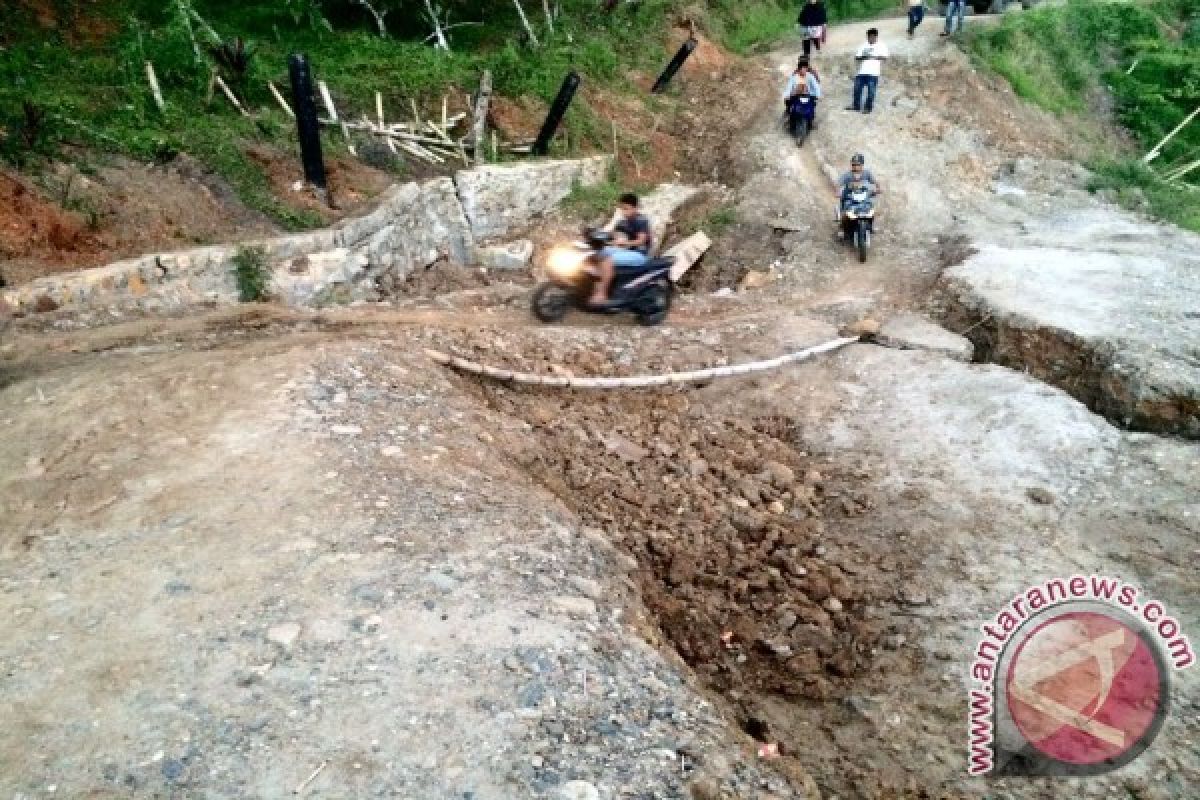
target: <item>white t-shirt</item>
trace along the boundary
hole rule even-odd
[[[886,58],[890,56],[887,46],[878,40],[874,45],[864,44],[856,51],[856,57],[871,56]],[[880,76],[882,62],[876,58],[868,58],[859,62],[858,74],[868,76]]]

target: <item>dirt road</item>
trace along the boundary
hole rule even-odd
[[[962,363],[932,352],[859,345],[812,365],[692,390],[589,396],[491,387],[432,366],[422,353],[429,345],[531,370],[617,375],[745,360],[817,343],[856,316],[949,310],[938,277],[1005,221],[1036,226],[1046,204],[1104,211],[1060,157],[1068,134],[981,79],[929,24],[912,43],[888,20],[879,25],[892,49],[875,115],[842,112],[850,52],[865,25],[835,29],[819,63],[827,94],[814,140],[797,152],[779,130],[774,97],[734,147],[748,180],[737,191],[740,225],[717,249],[738,259],[701,266],[716,284],[751,265],[769,274],[768,286],[726,298],[692,294],[662,330],[594,323],[540,329],[525,319],[517,289],[448,293],[423,310],[353,309],[314,316],[255,310],[82,331],[19,332],[6,349],[0,453],[0,612],[8,622],[0,649],[0,792],[15,797],[765,798],[770,797],[1185,797],[1200,780],[1195,671],[1175,674],[1173,711],[1152,750],[1117,775],[1069,782],[966,778],[966,674],[980,626],[1023,586],[1076,572],[1123,575],[1169,607],[1186,631],[1200,631],[1196,584],[1200,449],[1191,441],[1120,431],[1065,392],[1004,366]],[[858,150],[886,183],[882,236],[865,267],[834,243],[825,172]],[[782,744],[783,758],[759,759],[761,743]],[[997,173],[1024,194],[996,194]]]

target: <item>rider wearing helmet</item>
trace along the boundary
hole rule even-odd
[[[844,204],[847,198],[848,189],[856,184],[865,183],[872,187],[871,195],[877,195],[881,193],[880,184],[871,171],[865,168],[865,158],[860,152],[852,156],[850,170],[841,175],[838,182],[838,203],[835,214],[836,219],[839,224],[839,236],[843,234],[841,226],[843,216]]]
[[[882,191],[879,183],[871,171],[865,168],[865,158],[860,152],[852,157],[850,171],[843,173],[838,182],[839,198],[850,184],[861,182],[865,182],[872,185],[873,189],[872,193],[877,195]]]

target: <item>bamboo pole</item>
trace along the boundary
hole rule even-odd
[[[1198,107],[1190,114],[1143,157],[1143,163],[1149,163],[1159,156],[1163,147],[1172,139],[1197,116],[1200,115],[1200,107]]]
[[[267,84],[270,91],[277,102],[288,116],[294,119],[295,115],[290,106],[274,84],[274,83],[268,80]]]
[[[653,375],[622,377],[569,377],[558,375],[543,375],[520,372],[488,366],[436,350],[426,349],[426,355],[436,363],[479,376],[510,383],[561,388],[597,390],[645,388],[706,382],[713,379],[738,376],[777,369],[786,365],[801,362],[821,354],[831,352],[860,341],[863,337],[841,337],[818,345],[771,359],[735,365]]]
[[[248,113],[220,75],[215,75],[215,82],[217,86],[237,110],[244,116],[249,117]]]
[[[165,112],[165,103],[157,77],[152,63],[148,59],[145,63],[145,72],[155,104],[160,112]]]

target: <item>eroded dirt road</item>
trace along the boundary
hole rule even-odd
[[[843,113],[850,53],[866,25],[836,29],[819,62],[827,95],[815,137],[798,152],[779,131],[774,97],[731,152],[748,181],[736,190],[740,223],[695,277],[698,285],[735,283],[748,267],[767,273],[768,285],[727,298],[693,293],[662,330],[589,320],[555,329],[530,325],[521,288],[498,287],[312,316],[252,310],[71,332],[19,332],[6,353],[7,384],[0,392],[0,488],[6,519],[0,546],[0,709],[0,792],[19,797],[400,797],[424,798],[625,797],[1184,797],[1200,782],[1195,671],[1176,674],[1169,722],[1151,751],[1115,776],[1066,782],[966,778],[966,672],[982,624],[1024,586],[1077,572],[1121,575],[1167,605],[1187,631],[1200,631],[1196,583],[1200,449],[1191,441],[1120,431],[1065,392],[1008,367],[963,363],[931,352],[856,345],[813,364],[696,389],[595,396],[491,386],[432,366],[422,349],[431,346],[534,371],[631,374],[771,356],[832,338],[837,325],[863,315],[954,312],[938,278],[1003,221],[1035,226],[1049,204],[1114,213],[1081,190],[1078,171],[1059,161],[1069,137],[980,78],[929,26],[912,43],[888,20],[879,25],[893,50],[875,115]],[[861,150],[888,187],[876,252],[864,266],[834,242],[826,172]],[[782,744],[783,758],[759,759],[762,742]],[[997,174],[1022,193],[996,193]]]

